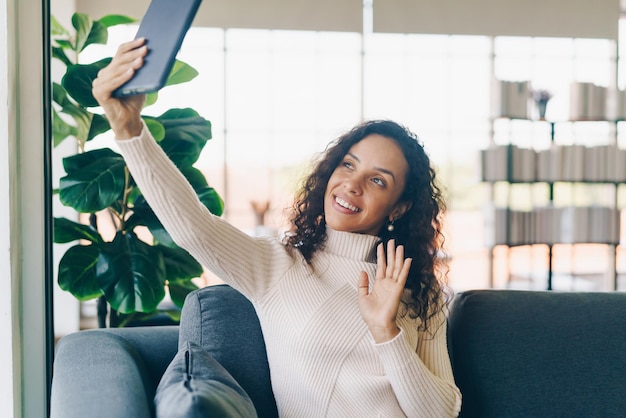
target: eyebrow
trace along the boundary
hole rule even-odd
[[[395,183],[396,179],[394,173],[390,170],[380,167],[374,167],[375,170],[385,174],[387,174],[392,177],[392,178]],[[347,155],[351,156],[353,158],[358,162],[361,162],[359,158],[355,155],[352,153],[348,152]]]

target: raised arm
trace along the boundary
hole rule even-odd
[[[142,121],[141,112],[145,99],[145,95],[140,95],[117,98],[112,96],[113,91],[132,77],[135,71],[141,67],[147,50],[141,38],[121,45],[110,64],[100,71],[93,83],[93,94],[104,110],[130,171],[152,209],[177,244],[185,249],[203,265],[251,298],[259,297],[271,284],[271,279],[276,277],[290,265],[291,261],[283,246],[274,239],[254,239],[211,213],[200,201],[188,181],[154,140]]]

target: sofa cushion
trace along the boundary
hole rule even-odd
[[[258,415],[264,418],[278,417],[278,415],[270,380],[270,375],[264,339],[256,312],[251,302],[235,289],[227,285],[213,285],[192,292],[187,296],[181,316],[179,342],[179,348],[187,341],[194,342],[205,350],[227,370],[252,399]]]
[[[177,351],[178,330],[173,327],[151,327],[143,329],[131,328],[111,329],[95,329],[76,332],[62,338],[56,346],[51,393],[50,418],[82,418],[86,417],[101,418],[149,418],[153,416],[153,399],[157,385],[163,371]],[[160,364],[164,364],[160,370]]]
[[[457,295],[451,309],[449,324],[450,352],[456,381],[463,394],[462,417],[553,417],[560,416],[593,417],[612,417],[623,416],[626,406],[626,293],[577,293],[538,291],[479,290],[465,292]]]
[[[160,418],[231,417],[257,417],[256,412],[251,400],[245,392],[222,366],[216,361],[204,350],[192,342],[187,342],[174,358],[166,370],[159,384],[155,398],[155,404],[156,416]]]

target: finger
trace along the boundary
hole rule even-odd
[[[98,77],[115,77],[128,72],[129,68],[136,70],[140,68],[143,65],[145,56],[147,53],[147,47],[143,46],[135,50],[130,51],[121,55],[117,54],[113,59],[109,65],[108,65],[98,73]]]
[[[118,84],[120,81],[132,76],[134,72],[134,68],[126,66],[122,67],[118,67],[112,68],[107,67],[101,70],[93,81],[92,86],[104,88],[111,84]]]
[[[367,296],[369,293],[369,279],[367,273],[363,271],[361,271],[359,276],[358,283],[358,296],[360,297]]]
[[[99,102],[106,100],[111,97],[112,92],[132,78],[137,69],[139,69],[143,64],[143,57],[138,57],[133,61],[124,65],[116,65],[112,63],[100,71],[92,83],[92,87],[94,96]]]
[[[399,245],[396,249],[394,264],[394,268],[393,277],[397,279],[403,267],[404,261],[404,247],[403,245]]]
[[[379,243],[377,247],[377,259],[376,280],[385,278],[386,270],[385,253],[383,243]]]
[[[118,50],[110,63],[98,73],[98,77],[116,77],[127,72],[129,67],[136,69],[140,68],[143,63],[143,60],[148,51],[147,47],[136,42],[130,42],[119,47]]]
[[[97,77],[92,84],[92,92],[95,99],[101,104],[112,97],[113,91],[130,79],[131,79],[134,73],[134,70],[130,69],[125,72],[115,76]]]
[[[398,279],[398,284],[402,285],[403,288],[405,284],[408,277],[408,276],[412,262],[412,258],[408,258],[403,261],[403,263],[402,268],[399,274]]]
[[[148,51],[148,47],[144,45],[139,48],[123,52],[118,51],[114,57],[112,63],[120,65],[127,65],[132,63],[139,58],[144,58]]]
[[[146,39],[142,37],[121,44],[118,48],[117,53],[116,51],[116,56],[119,54],[123,54],[129,51],[135,50],[142,46],[146,44]]]
[[[387,248],[387,266],[386,270],[385,277],[390,278],[394,278],[395,252],[396,252],[395,245],[395,241],[396,240],[392,239],[388,241]]]

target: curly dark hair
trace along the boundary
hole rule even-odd
[[[405,307],[401,315],[409,314],[413,318],[420,318],[424,329],[428,328],[429,320],[447,304],[445,280],[447,273],[445,258],[441,257],[443,250],[442,216],[446,208],[441,189],[436,180],[436,174],[424,149],[417,136],[405,127],[389,120],[375,120],[361,123],[329,144],[296,196],[291,219],[293,230],[286,238],[286,246],[299,250],[309,265],[317,249],[322,249],[326,238],[326,225],[324,217],[324,196],[328,182],[334,170],[341,162],[352,146],[371,134],[377,134],[394,140],[400,147],[408,163],[409,168],[405,189],[400,198],[400,202],[410,202],[410,207],[394,224],[394,229],[390,232],[384,225],[378,233],[382,243],[394,238],[397,245],[405,245],[405,256],[413,259],[405,288],[410,291],[410,300],[402,300]]]

